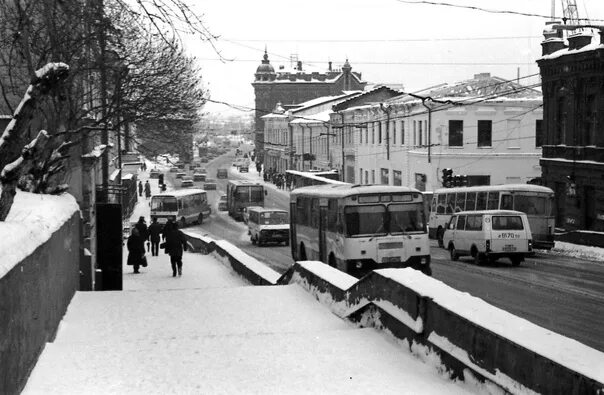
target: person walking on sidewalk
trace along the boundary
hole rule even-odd
[[[181,277],[182,273],[182,261],[183,251],[187,250],[186,238],[182,232],[178,228],[178,224],[174,221],[164,235],[166,240],[165,243],[165,251],[169,254],[174,278],[177,274]]]
[[[139,197],[142,197],[143,190],[143,186],[142,181],[139,181],[138,185],[138,189]]]
[[[135,224],[135,228],[139,231],[139,236],[141,241],[141,245],[144,252],[145,249],[145,241],[147,241],[149,236],[148,229],[147,225],[146,224],[144,216],[139,216],[139,221]]]
[[[144,186],[145,194],[146,199],[149,199],[151,196],[151,189],[150,184],[148,180],[147,179]]]
[[[131,230],[131,234],[128,238],[127,243],[127,248],[129,252],[127,260],[127,265],[133,266],[133,273],[139,273],[139,269],[143,262],[143,258],[145,253],[143,241],[140,237],[139,230],[135,227]]]
[[[162,225],[157,222],[157,218],[154,217],[151,224],[148,226],[149,237],[151,244],[151,250],[152,256],[158,256],[160,237],[163,228]]]

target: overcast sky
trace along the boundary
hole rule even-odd
[[[187,45],[201,64],[204,83],[212,99],[240,106],[253,107],[254,97],[252,85],[255,70],[260,63],[266,45],[271,63],[276,70],[280,64],[290,66],[290,57],[295,54],[304,67],[326,69],[330,59],[337,68],[348,58],[354,71],[361,72],[363,79],[371,83],[403,84],[406,91],[411,92],[445,82],[451,83],[473,77],[475,73],[488,72],[499,77],[514,79],[520,74],[522,83],[535,83],[538,77],[521,78],[539,73],[535,61],[541,54],[542,30],[547,19],[542,17],[487,13],[482,11],[440,5],[410,4],[415,1],[383,0],[306,0],[300,3],[282,0],[197,0],[192,2],[210,31],[221,38],[215,44],[227,61],[222,62],[210,44],[192,40]],[[442,0],[450,4],[480,7],[491,10],[520,12],[547,16],[551,14],[551,0]],[[592,18],[592,23],[604,25],[604,0],[576,0],[579,16]],[[207,104],[205,110],[212,112],[234,112],[226,106]],[[561,15],[561,0],[556,0],[556,15]]]

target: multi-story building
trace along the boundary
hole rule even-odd
[[[327,70],[305,70],[300,60],[294,69],[281,66],[276,70],[270,63],[266,50],[262,62],[257,68],[254,81],[252,85],[255,93],[255,142],[259,161],[264,161],[264,123],[263,116],[270,113],[279,102],[284,109],[312,99],[327,96],[338,95],[345,91],[363,91],[367,83],[362,80],[361,73],[353,71],[348,59],[340,69],[334,69],[329,61]]]
[[[567,230],[583,230],[604,231],[604,110],[604,31],[600,29],[599,38],[583,33],[570,34],[566,45],[561,30],[548,30],[544,31],[545,39],[542,44],[543,55],[537,62],[539,66],[542,79],[544,108],[543,127],[543,154],[540,162],[543,170],[543,183],[555,191],[557,211],[556,225]]]
[[[442,169],[451,168],[455,174],[467,176],[469,185],[486,185],[510,183],[525,183],[541,176],[539,158],[541,154],[542,98],[538,90],[483,73],[475,75],[472,79],[452,85],[444,85],[426,92],[421,92],[415,95],[405,94],[360,108],[350,108],[342,112],[354,123],[364,125],[359,131],[354,170],[355,177],[345,177],[358,183],[412,186],[425,192],[442,187]]]

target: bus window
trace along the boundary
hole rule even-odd
[[[547,215],[547,200],[545,197],[516,195],[514,201],[514,210],[520,211],[525,213],[529,215]]]
[[[254,186],[250,187],[250,201],[253,202],[263,202],[264,198],[264,190],[262,186]]]
[[[475,210],[476,202],[476,192],[468,192],[466,195],[466,203],[465,210],[468,211],[473,211]]]
[[[307,204],[308,199],[303,197],[299,197],[297,198],[296,207],[296,220],[298,224],[303,225],[307,225],[308,223],[307,221],[308,219],[306,207],[306,202]]]
[[[499,207],[499,197],[500,193],[498,192],[488,192],[487,210],[491,210],[498,209]]]
[[[446,208],[446,194],[439,194],[438,197],[438,201],[436,211],[437,214],[445,214]]]
[[[389,232],[392,234],[398,234],[406,232],[425,232],[424,216],[422,210],[423,209],[422,204],[392,204],[388,206],[390,218],[389,225]]]
[[[476,209],[477,211],[481,210],[485,210],[487,206],[487,192],[478,192],[477,194],[476,205]]]
[[[311,209],[311,213],[309,213],[310,221],[310,226],[314,228],[319,228],[319,212],[320,208],[319,207],[319,199],[317,198],[313,198],[312,200]]]
[[[327,224],[327,229],[332,232],[336,232],[337,230],[337,200],[335,199],[329,199],[328,201]]]
[[[366,205],[364,206],[349,206],[345,208],[345,216],[346,232],[347,236],[372,235],[386,235],[385,220],[386,208],[382,205]]]
[[[447,197],[446,210],[446,214],[452,214],[454,211],[455,199],[455,195],[454,193],[450,193],[446,195]]]
[[[501,209],[504,210],[513,210],[514,204],[513,199],[513,195],[507,194],[502,194],[501,199]]]
[[[465,211],[465,203],[466,193],[464,192],[459,192],[456,194],[455,207],[455,212]]]

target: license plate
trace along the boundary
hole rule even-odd
[[[382,259],[382,263],[390,263],[399,262],[401,261],[400,257],[383,257]]]
[[[507,252],[511,252],[516,251],[516,247],[513,245],[504,245],[503,247],[503,251]]]

